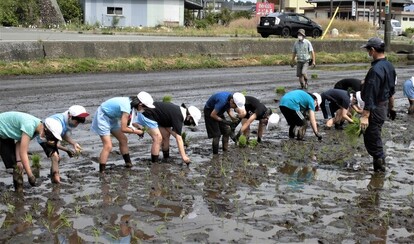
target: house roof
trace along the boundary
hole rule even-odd
[[[198,0],[185,0],[184,3],[184,7],[187,9],[203,9],[202,1]]]

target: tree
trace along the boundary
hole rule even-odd
[[[83,20],[83,13],[79,0],[57,0],[57,2],[64,18],[67,23],[71,22],[77,24],[81,24]]]

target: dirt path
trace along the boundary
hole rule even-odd
[[[10,172],[0,163],[0,243],[93,243],[147,242],[192,243],[277,243],[288,242],[325,243],[414,242],[413,217],[414,196],[413,179],[413,119],[405,114],[408,102],[402,95],[401,83],[412,75],[413,66],[396,66],[399,77],[396,105],[399,117],[394,122],[386,121],[383,134],[386,141],[388,169],[386,176],[373,175],[371,162],[361,140],[353,143],[340,131],[322,129],[324,140],[319,142],[309,134],[304,142],[288,140],[286,123],[283,119],[279,126],[266,133],[262,144],[255,148],[239,149],[232,143],[230,152],[213,158],[210,149],[211,141],[207,139],[203,119],[195,130],[185,129],[191,140],[187,151],[193,162],[189,168],[180,166],[179,155],[173,140],[172,160],[166,163],[150,165],[150,140],[148,134],[142,139],[128,135],[131,154],[134,164],[133,170],[126,170],[116,147],[110,157],[110,169],[104,177],[99,177],[97,160],[101,147],[99,137],[89,131],[90,119],[73,134],[85,150],[78,159],[69,159],[65,154],[60,166],[63,183],[59,186],[53,186],[48,177],[50,163],[34,141],[31,145],[31,152],[42,156],[41,186],[35,188],[25,185],[25,196],[18,196],[13,192]],[[170,94],[176,104],[184,103],[202,108],[209,96],[218,90],[244,91],[261,99],[265,104],[279,112],[277,104],[273,102],[276,87],[284,87],[289,90],[299,87],[292,68],[282,67],[250,67],[226,69],[180,71],[128,74],[103,74],[39,77],[0,78],[0,111],[18,110],[31,113],[41,118],[63,111],[73,104],[83,105],[93,114],[100,103],[111,97],[135,95],[142,90],[149,92],[157,101]],[[364,63],[358,65],[320,66],[309,73],[319,76],[310,82],[310,91],[322,92],[332,87],[337,80],[347,77],[363,78],[368,68]],[[322,113],[316,115],[322,126]]]

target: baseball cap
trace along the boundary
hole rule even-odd
[[[233,100],[237,107],[241,109],[245,109],[244,104],[245,106],[245,100],[246,102],[245,96],[241,93],[237,92],[233,94]]]
[[[305,32],[305,30],[303,29],[299,29],[298,32],[298,34],[300,34],[305,37],[306,37]]]
[[[194,106],[190,106],[188,109],[189,114],[190,114],[193,119],[195,124],[196,124],[197,127],[198,125],[198,123],[201,118],[201,112],[198,108]]]
[[[361,48],[369,48],[373,47],[376,48],[380,48],[385,46],[385,44],[383,40],[377,37],[373,37],[369,39],[366,44],[362,45]]]
[[[274,125],[277,125],[278,124],[280,120],[280,116],[276,113],[272,113],[269,117],[267,127],[266,125],[266,130],[267,130]]]
[[[151,95],[148,93],[144,91],[143,91],[139,93],[138,93],[137,97],[140,101],[142,103],[149,108],[155,108],[155,106],[153,104],[154,101]]]
[[[312,94],[317,98],[317,107],[315,109],[317,112],[319,109],[320,105],[322,101],[322,99],[320,95],[321,94],[315,93]]]
[[[44,123],[48,130],[52,133],[54,137],[60,141],[62,140],[61,134],[63,130],[62,124],[57,120],[52,118],[46,118]]]
[[[83,106],[78,105],[74,105],[70,107],[68,111],[71,116],[76,117],[85,118],[90,115]]]

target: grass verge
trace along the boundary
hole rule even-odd
[[[179,55],[171,57],[153,58],[138,57],[124,58],[98,59],[87,58],[79,59],[71,59],[67,58],[57,59],[44,59],[32,61],[18,62],[0,62],[0,76],[31,75],[65,74],[84,73],[128,72],[154,71],[165,70],[190,69],[207,68],[241,67],[246,66],[260,66],[289,65],[291,56],[290,55],[252,55],[233,58],[204,55]],[[317,64],[369,63],[366,52],[357,52],[333,54],[321,52],[317,54]],[[407,61],[392,53],[387,53],[388,59],[393,63]],[[335,69],[334,66],[329,69]]]

